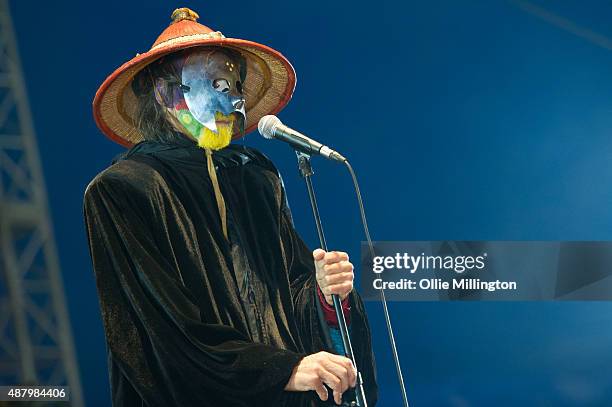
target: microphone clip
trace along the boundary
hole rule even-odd
[[[311,155],[303,152],[297,149],[294,150],[296,154],[298,162],[298,168],[301,176],[305,178],[314,175],[314,172],[311,163]]]

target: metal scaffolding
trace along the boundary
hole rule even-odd
[[[69,385],[72,406],[83,406],[82,392],[61,277],[55,242],[53,236],[40,160],[17,49],[16,41],[9,10],[8,0],[0,0],[0,385]]]

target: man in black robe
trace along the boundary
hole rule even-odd
[[[362,301],[352,289],[353,268],[345,252],[310,251],[294,229],[282,182],[274,165],[254,148],[228,143],[253,127],[251,120],[268,113],[262,106],[281,106],[290,98],[254,90],[270,89],[281,74],[255,45],[239,39],[233,46],[221,34],[195,22],[197,15],[186,8],[174,12],[173,23],[158,39],[151,50],[122,66],[102,85],[93,104],[98,125],[110,138],[133,147],[92,181],[85,192],[84,212],[106,337],[113,406],[306,406],[339,404],[344,393],[355,385],[355,371],[349,359],[330,352],[342,350],[335,341],[334,316],[330,306],[332,293],[342,296],[345,315],[349,321],[354,350],[370,407],[376,404],[377,392],[369,326]],[[266,80],[264,61],[271,67],[268,89],[258,79]],[[292,92],[290,72],[285,64],[285,88]],[[121,120],[134,125],[128,129]],[[248,102],[251,94],[257,103]]]

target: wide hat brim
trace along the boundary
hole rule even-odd
[[[133,77],[148,65],[166,55],[192,47],[214,46],[231,48],[241,53],[247,64],[247,71],[243,86],[246,103],[246,113],[245,134],[254,130],[262,116],[278,113],[290,100],[296,85],[296,74],[291,64],[280,52],[261,44],[246,40],[230,38],[210,38],[210,35],[196,35],[178,37],[153,47],[150,51],[138,55],[118,68],[105,80],[96,93],[93,103],[93,112],[96,123],[103,133],[115,142],[127,147],[130,147],[145,139],[135,124],[137,101],[131,85]],[[238,131],[234,134],[233,139],[241,138],[242,134]]]

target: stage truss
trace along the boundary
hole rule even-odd
[[[83,406],[80,381],[64,294],[56,247],[49,215],[47,198],[25,86],[22,76],[16,41],[7,0],[0,0],[0,385],[66,385],[70,387],[72,406]]]

